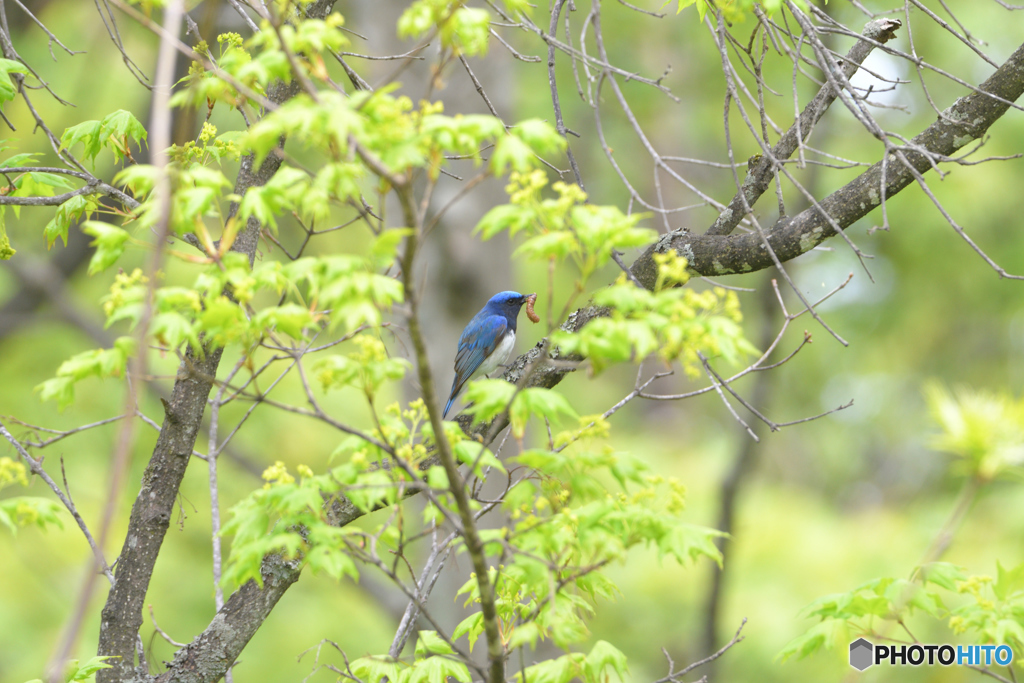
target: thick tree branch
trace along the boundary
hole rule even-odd
[[[156,678],[157,683],[213,683],[221,678],[247,644],[286,590],[300,577],[300,561],[287,562],[276,556],[270,556],[264,560],[262,569],[263,589],[251,580],[234,593],[203,633],[187,646],[177,652],[171,665],[165,673]]]
[[[1024,45],[1021,45],[997,71],[980,86],[980,90],[958,100],[943,112],[942,116],[903,148],[896,148],[907,163],[894,154],[875,164],[858,177],[820,202],[793,217],[781,217],[768,233],[768,241],[781,262],[788,261],[808,251],[838,233],[830,224],[829,217],[843,230],[878,207],[882,197],[890,198],[908,186],[920,175],[933,168],[935,158],[944,159],[985,134],[989,127],[1008,110],[1009,104],[1024,95]],[[752,272],[775,265],[758,233],[734,235],[699,235],[685,231],[674,231],[664,236],[633,264],[631,271],[647,287],[653,286],[657,273],[652,254],[674,250],[687,258],[692,271],[705,276]],[[927,150],[931,156],[912,150],[911,146]],[[990,98],[983,93],[990,93],[1001,99]]]
[[[116,568],[115,581],[102,612],[98,654],[120,657],[109,661],[114,667],[98,672],[98,683],[112,683],[131,679],[134,674],[134,644],[143,621],[142,608],[156,561],[171,518],[174,502],[200,430],[205,407],[223,351],[206,349],[201,355],[190,347],[180,367],[170,400],[164,403],[165,417],[157,443],[143,476],[141,489],[133,506],[123,547]],[[282,157],[272,152],[258,169],[253,169],[253,156],[243,158],[234,193],[241,196],[250,188],[264,185],[279,169]],[[231,248],[248,256],[250,263],[254,261],[261,229],[260,221],[250,218],[244,231],[239,234]],[[293,80],[291,84],[278,84],[270,88],[268,94],[271,102],[279,104],[296,95],[298,85]],[[322,18],[331,11],[335,0],[318,0],[309,10],[309,15]],[[222,676],[233,657],[212,678],[204,679],[214,681]],[[232,217],[237,211],[236,204],[231,211]],[[139,675],[146,676],[148,672],[140,670]],[[256,631],[254,627],[244,642]]]
[[[729,235],[745,215],[746,206],[753,206],[770,185],[779,161],[789,158],[810,135],[814,127],[840,93],[827,81],[775,146],[750,169],[742,185],[742,195],[738,193],[705,234],[710,235]],[[841,69],[847,81],[853,76],[873,49],[895,37],[895,32],[902,24],[897,20],[884,18],[868,22],[863,31],[861,39],[853,46],[842,63]]]
[[[148,269],[150,277],[138,325],[133,333],[138,348],[145,349],[154,310],[156,275],[160,271],[166,255],[165,243],[171,231],[172,187],[168,168],[172,123],[170,101],[174,80],[176,53],[169,40],[163,39],[159,43],[153,91],[150,141],[153,146],[152,163],[159,171],[153,190],[158,209],[158,218],[154,226],[155,244]],[[110,534],[136,441],[137,420],[126,420],[120,424],[111,460],[111,470],[101,523],[99,541],[102,548]],[[148,353],[141,349],[129,362],[123,415],[135,411],[145,395],[148,360]],[[163,25],[167,34],[175,35],[181,30],[184,0],[171,0],[164,9]],[[65,658],[70,654],[76,631],[81,619],[73,620],[69,633],[51,666],[51,683],[57,683]],[[90,574],[80,594],[77,614],[84,615],[91,600],[95,577]],[[141,624],[141,601],[145,598],[144,591],[139,600],[138,625],[132,633],[123,632],[134,641],[139,641],[138,629]],[[130,651],[127,657],[122,654],[116,665],[130,669],[132,662]],[[111,589],[111,594],[117,590],[122,573],[119,566],[117,579]],[[146,667],[141,647],[136,647],[141,667]],[[106,624],[104,611],[101,633]],[[133,568],[137,570],[143,566],[138,564]]]

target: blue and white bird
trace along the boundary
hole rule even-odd
[[[503,291],[493,296],[466,326],[459,340],[455,364],[455,374],[450,396],[444,411],[445,418],[455,399],[472,376],[477,373],[488,375],[506,362],[512,351],[515,342],[518,313],[529,297],[513,291]]]

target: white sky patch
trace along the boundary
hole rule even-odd
[[[904,106],[913,112],[917,102],[914,90],[915,84],[895,84],[889,81],[902,80],[911,80],[917,75],[911,73],[912,65],[905,60],[890,55],[879,49],[874,49],[864,62],[862,68],[855,73],[850,83],[857,88],[874,88],[868,99],[872,102],[888,106]],[[894,115],[907,116],[898,110],[872,107],[873,115],[880,118]],[[858,95],[863,96],[865,92],[858,90]],[[844,104],[836,103],[845,110]]]

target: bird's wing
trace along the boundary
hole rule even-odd
[[[475,324],[471,323],[466,329],[461,336],[455,361],[455,370],[458,389],[453,393],[458,393],[462,386],[496,348],[501,340],[508,333],[508,325],[504,316],[491,315],[481,320]]]

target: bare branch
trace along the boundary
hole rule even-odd
[[[679,683],[679,678],[699,667],[715,660],[719,658],[734,646],[743,640],[740,634],[748,619],[744,618],[732,639],[725,645],[717,651],[702,659],[689,665],[678,671],[673,671],[674,665],[669,657],[670,671],[668,675],[654,682],[657,683]]]
[[[585,191],[580,171],[567,136],[568,130],[564,123],[555,74],[555,43],[548,42],[548,81],[555,115],[556,129],[566,142],[566,154],[573,172],[576,184]],[[551,18],[549,33],[554,36],[557,31],[558,19],[566,0],[554,0],[551,9]]]
[[[839,92],[829,83],[825,83],[774,147],[769,150],[762,141],[763,156],[748,172],[742,187],[743,197],[737,194],[708,230],[706,235],[729,235],[746,213],[744,205],[753,206],[768,187],[780,160],[789,158],[810,135],[814,127],[837,97]],[[842,62],[842,71],[849,80],[876,45],[883,44],[895,37],[895,32],[901,25],[901,21],[890,19],[881,19],[868,22],[863,31],[864,38],[856,43]]]
[[[793,217],[781,217],[767,232],[768,243],[780,261],[788,261],[812,249],[837,233],[829,222],[834,222],[844,230],[880,204],[880,192],[891,198],[915,180],[915,174],[905,166],[887,168],[883,178],[882,167],[888,157],[812,207]],[[1009,109],[1004,101],[1014,101],[1024,94],[1024,45],[1021,45],[981,87],[982,92],[976,92],[958,100],[945,111],[945,115],[911,140],[916,147],[948,157],[972,141],[981,137]],[[664,236],[633,264],[632,271],[645,286],[653,286],[657,273],[652,254],[673,250],[686,257],[692,270],[706,276],[749,272],[775,265],[774,260],[757,233],[734,235],[698,235],[683,231],[675,231]],[[932,168],[932,161],[924,154],[908,149],[904,153],[908,163],[919,174]],[[1012,277],[1004,272],[998,273],[1003,277]]]
[[[75,520],[86,539],[93,553],[96,562],[110,583],[114,584],[114,577],[99,547],[71,499],[59,487],[42,467],[41,463],[33,458],[10,432],[0,422],[0,433],[15,449],[28,466],[31,472],[41,478],[54,493]]]

